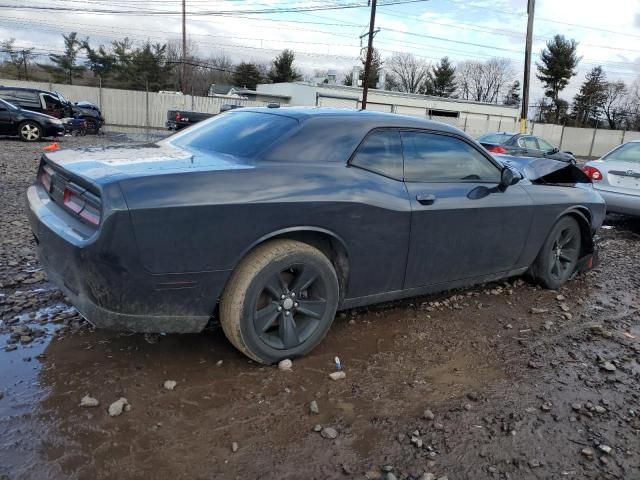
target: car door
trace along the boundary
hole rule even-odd
[[[538,158],[540,157],[544,157],[544,152],[540,148],[538,143],[535,137],[531,136],[522,136],[518,138],[517,143],[522,152],[521,154],[525,156]]]
[[[404,161],[404,178],[412,206],[410,242],[405,282],[405,289],[459,280],[508,271],[516,267],[529,233],[533,210],[533,201],[520,185],[512,185],[502,192],[498,190],[501,174],[501,167],[466,139],[453,135],[414,130],[401,132]],[[480,198],[469,193],[478,191],[485,186],[492,193]]]
[[[0,135],[7,135],[12,133],[12,120],[11,113],[8,107],[1,103],[0,104]]]

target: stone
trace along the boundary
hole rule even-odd
[[[565,300],[565,296],[561,294],[559,295],[557,295],[556,298],[558,301],[563,301]]]
[[[237,442],[232,442],[231,447],[232,452],[234,453],[238,451],[239,447]]]
[[[7,352],[15,351],[17,349],[17,345],[15,344],[10,344],[6,346],[4,350]]]
[[[605,413],[607,410],[606,408],[599,405],[598,405],[594,407],[594,411],[599,414]]]
[[[568,312],[570,311],[570,307],[566,304],[560,304],[560,309],[564,312]]]
[[[329,427],[326,427],[322,429],[320,433],[323,438],[328,439],[333,439],[337,438],[338,434],[337,430],[333,428]]]
[[[530,310],[530,313],[535,314],[543,314],[548,313],[548,310],[549,309],[532,307]]]
[[[423,418],[427,419],[428,420],[432,420],[435,418],[435,414],[429,409],[426,409],[423,414]]]
[[[33,338],[29,335],[24,335],[20,336],[20,342],[24,344],[27,344],[32,342]]]
[[[582,405],[579,403],[573,403],[572,402],[571,407],[574,411],[580,411],[582,409]]]
[[[279,362],[278,365],[279,370],[284,371],[290,371],[292,368],[292,361],[289,359],[284,359]]]
[[[175,389],[177,385],[177,382],[173,380],[166,380],[163,385],[164,389],[169,390],[171,391]]]
[[[314,400],[310,402],[309,406],[309,410],[311,414],[315,414],[315,415],[319,414],[319,408],[316,400]]]
[[[111,417],[120,416],[128,405],[129,406],[127,399],[122,397],[111,404],[108,409],[108,412]],[[130,410],[130,406],[127,410]]]
[[[434,429],[439,430],[444,430],[444,425],[440,423],[436,422],[433,425]]]
[[[415,437],[412,437],[411,439],[411,443],[417,448],[422,448],[423,446],[423,440],[419,438]]]
[[[392,472],[388,472],[386,475],[386,480],[397,480],[397,477]]]
[[[537,468],[541,467],[541,463],[540,461],[536,459],[533,459],[528,462],[530,468]]]
[[[612,363],[608,361],[606,361],[601,364],[600,368],[604,370],[609,372],[613,372],[617,370],[616,366]]]
[[[97,399],[88,395],[85,395],[81,400],[79,406],[89,408],[98,407],[100,403]]]
[[[595,452],[592,448],[588,447],[581,449],[581,454],[589,459],[593,459]]]
[[[318,424],[316,424],[313,429],[316,432],[320,432],[322,430],[322,426]]]
[[[345,379],[346,377],[346,373],[343,371],[335,371],[337,372],[332,372],[329,376],[332,380],[336,381],[338,380]]]
[[[435,474],[431,473],[423,473],[422,476],[419,477],[419,480],[436,480],[436,478]]]
[[[612,449],[610,446],[603,444],[602,444],[598,446],[598,449],[607,455],[611,453]]]

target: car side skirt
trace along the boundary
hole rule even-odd
[[[509,271],[469,278],[462,279],[454,281],[435,284],[405,290],[401,290],[354,298],[345,299],[338,309],[342,310],[384,302],[425,295],[444,291],[456,288],[460,288],[493,281],[524,274],[528,270],[528,266]]]

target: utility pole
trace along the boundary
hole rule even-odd
[[[373,51],[373,41],[375,25],[375,20],[377,0],[371,0],[371,12],[369,28],[367,52],[365,66],[363,84],[363,93],[361,105],[362,110],[366,110],[368,91],[368,84],[369,82]]]
[[[180,84],[181,90],[183,93],[185,89],[186,71],[186,64],[185,64],[187,56],[186,51],[186,0],[182,0],[182,56],[181,69]]]
[[[24,50],[22,50],[22,54],[24,67],[25,80],[29,80],[28,76],[27,61],[27,52]]]
[[[527,35],[526,40],[524,73],[523,90],[521,114],[520,129],[520,133],[526,133],[529,100],[530,78],[531,55],[532,45],[535,0],[528,0],[528,5],[527,10],[528,14]]]

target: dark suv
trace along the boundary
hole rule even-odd
[[[98,133],[100,128],[104,125],[104,119],[98,107],[92,104],[90,108],[83,106],[83,101],[78,104],[73,104],[58,92],[53,92],[32,88],[0,86],[0,98],[24,109],[46,114],[58,118],[65,118],[74,117],[82,119],[86,122],[87,131],[91,133]]]

